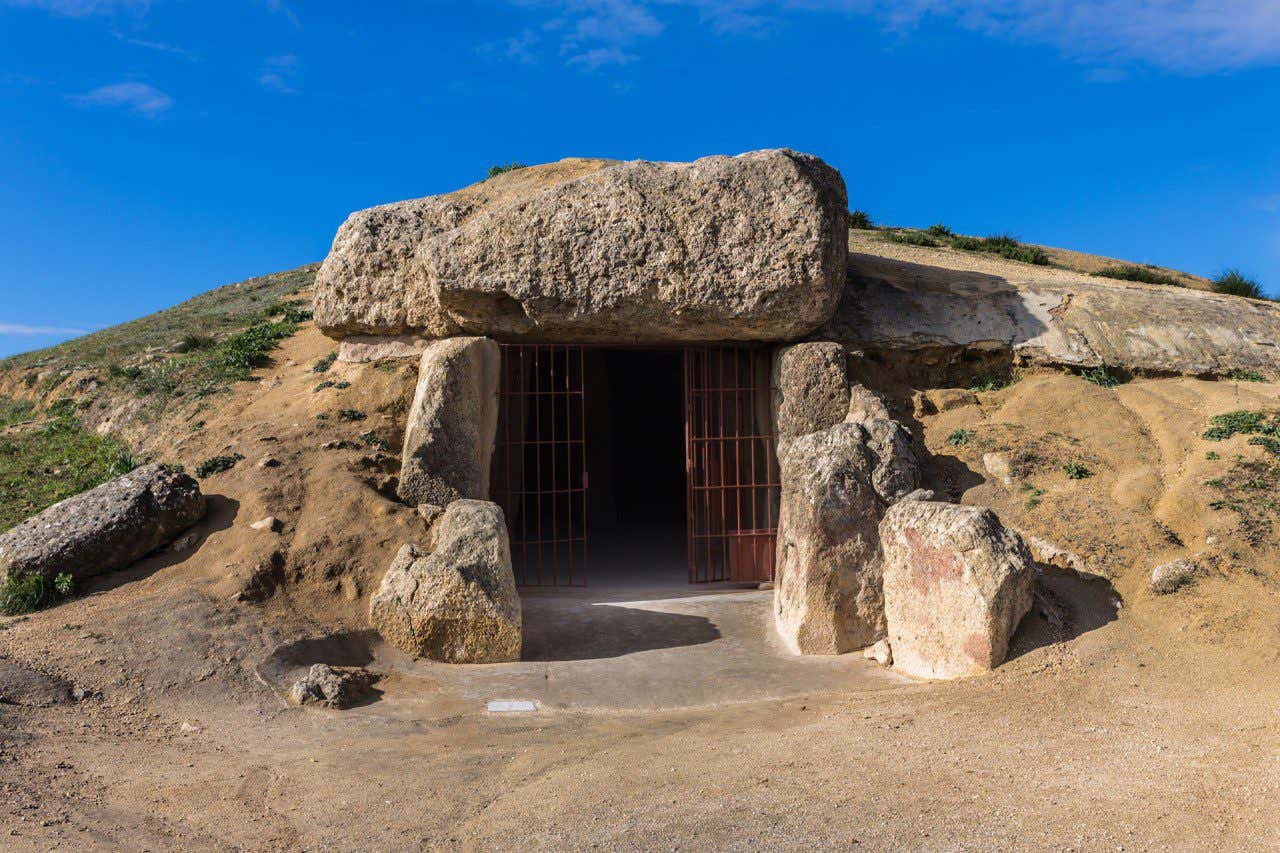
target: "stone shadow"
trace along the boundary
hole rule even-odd
[[[712,642],[722,637],[719,629],[708,617],[664,612],[622,605],[587,601],[580,599],[526,599],[523,616],[524,637],[521,660],[543,662],[585,660],[618,657],[637,652],[697,645]]]
[[[1036,580],[1033,606],[1012,637],[1007,658],[1011,660],[1043,647],[1065,642],[1100,628],[1117,619],[1118,596],[1110,582],[1103,577],[1084,575],[1042,564],[1038,566],[1039,574]]]
[[[177,536],[174,541],[194,534],[195,538],[190,547],[180,551],[171,550],[172,542],[165,545],[126,568],[83,581],[85,593],[105,592],[149,576],[157,571],[183,562],[198,551],[210,535],[230,528],[238,515],[239,501],[220,495],[206,495],[206,514],[200,522]]]
[[[322,663],[334,667],[365,668],[375,661],[375,649],[382,642],[376,631],[369,629],[307,638],[283,644],[275,648],[256,669],[257,675],[283,697],[295,680],[302,677],[312,665]],[[384,692],[371,685],[362,696],[347,707],[352,708],[367,706],[379,701]]]

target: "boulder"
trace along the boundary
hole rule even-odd
[[[840,344],[828,342],[799,343],[780,348],[774,357],[773,372],[775,435],[780,455],[794,438],[829,428],[843,421],[849,411],[850,393],[846,373],[846,352]]]
[[[920,465],[912,445],[910,432],[901,424],[892,418],[883,400],[879,395],[859,384],[854,384],[850,389],[848,410],[845,420],[861,425],[865,433],[867,445],[873,460],[872,482],[880,496],[891,504],[918,489],[921,481]]]
[[[846,193],[840,174],[816,157],[787,150],[772,150],[684,163],[570,161],[516,170],[452,194],[381,206],[352,214],[340,229],[316,280],[315,315],[320,330],[334,337],[387,336],[439,338],[464,334],[530,341],[600,343],[657,343],[738,340],[783,340],[799,338],[831,319],[844,282],[847,256]]]
[[[434,342],[423,352],[415,394],[407,419],[398,492],[407,503],[445,505],[459,499],[484,499],[488,497],[490,464],[496,436],[501,353],[497,343],[485,338],[465,337]]]
[[[872,660],[883,666],[891,666],[893,662],[892,648],[887,639],[881,639],[871,646],[866,647],[863,651],[863,656],[865,659]]]
[[[51,578],[66,572],[77,580],[124,568],[173,540],[203,517],[206,503],[197,482],[188,475],[152,463],[57,504],[0,535],[0,578],[36,574]]]
[[[1191,583],[1199,572],[1198,566],[1192,561],[1187,559],[1179,559],[1159,565],[1153,572],[1151,582],[1152,590],[1158,594],[1170,594]]]
[[[311,666],[307,674],[292,685],[289,692],[289,701],[301,706],[311,705],[339,709],[348,708],[367,696],[370,688],[376,680],[373,674],[361,668],[335,668],[325,664],[316,664]]]
[[[912,676],[934,679],[966,678],[990,670],[1004,660],[1011,635],[1032,604],[1035,573],[1033,560],[1020,536],[1004,527],[990,509],[937,502],[905,501],[890,507],[879,527],[884,557],[883,590],[888,636],[896,668]]]
[[[511,562],[504,516],[496,503],[461,499],[448,505],[435,530],[436,549],[426,555],[413,545],[403,545],[370,603],[370,622],[387,641],[413,655],[451,663],[488,663],[519,660],[522,642],[521,609]]]
[[[793,651],[804,654],[839,654],[869,645],[885,635],[881,582],[882,562],[878,527],[884,506],[872,483],[873,462],[866,448],[863,430],[858,424],[844,423],[795,439],[781,462],[782,497],[779,523],[774,614],[778,632]]]

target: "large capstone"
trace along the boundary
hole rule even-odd
[[[484,499],[488,497],[490,464],[497,426],[500,359],[499,345],[489,339],[472,337],[447,339],[430,344],[421,357],[419,376],[406,427],[398,494],[409,504],[445,506],[458,499]]]
[[[774,606],[775,624],[781,637],[795,652],[805,654],[839,654],[869,645],[886,634],[881,587],[882,558],[878,529],[884,506],[872,483],[873,462],[865,444],[865,434],[858,424],[843,423],[793,440],[780,460],[782,489]]]
[[[489,663],[519,660],[522,642],[521,607],[513,574],[504,517],[498,505],[484,501],[462,500],[449,504],[435,529],[435,550],[425,554],[413,545],[403,545],[370,602],[370,617],[374,628],[389,642],[409,654],[449,663]]]
[[[65,572],[77,580],[124,568],[176,538],[205,515],[205,501],[197,482],[188,475],[153,463],[56,504],[0,535],[0,578],[33,574],[53,578]]]
[[[884,603],[894,667],[912,676],[933,679],[961,678],[989,671],[1004,661],[1011,636],[1031,606],[1035,573],[1032,557],[1019,535],[1005,528],[988,508],[915,500],[897,503],[887,511],[879,528],[884,555]]]
[[[787,150],[771,150],[685,163],[625,162],[576,160],[516,170],[455,193],[382,206],[354,213],[340,229],[316,280],[315,310],[318,326],[332,337],[414,335],[432,339],[464,334],[530,341],[605,343],[637,343],[795,339],[830,321],[844,283],[847,247],[846,192],[840,174],[816,157]]]

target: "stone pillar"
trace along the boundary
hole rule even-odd
[[[501,352],[496,342],[484,337],[458,337],[431,342],[421,357],[419,378],[406,427],[399,487],[400,498],[411,504],[432,504],[443,507],[458,499],[487,499],[489,495],[489,475],[497,427]]]

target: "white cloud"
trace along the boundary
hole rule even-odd
[[[561,52],[573,60],[601,48],[622,47],[661,35],[667,25],[664,19],[672,9],[694,10],[703,24],[720,33],[762,30],[788,12],[869,17],[887,29],[906,32],[928,18],[1009,41],[1047,45],[1066,57],[1106,69],[1093,79],[1119,80],[1125,66],[1143,66],[1176,73],[1199,74],[1280,63],[1280,0],[511,0],[517,4],[554,9],[555,23],[564,33]]]
[[[123,82],[101,87],[85,94],[69,97],[73,102],[83,106],[101,106],[124,107],[134,113],[147,117],[155,117],[171,108],[173,101],[170,96],[148,84],[139,82]]]
[[[281,0],[266,0],[266,7],[271,13],[282,15],[295,28],[301,29],[301,21],[291,7]]]
[[[296,81],[301,65],[299,58],[292,54],[288,54],[267,58],[257,81],[267,90],[281,94],[297,94]]]
[[[76,328],[36,325],[19,324],[0,322],[0,335],[16,335],[29,336],[52,335],[78,335],[87,334],[88,330]]]

